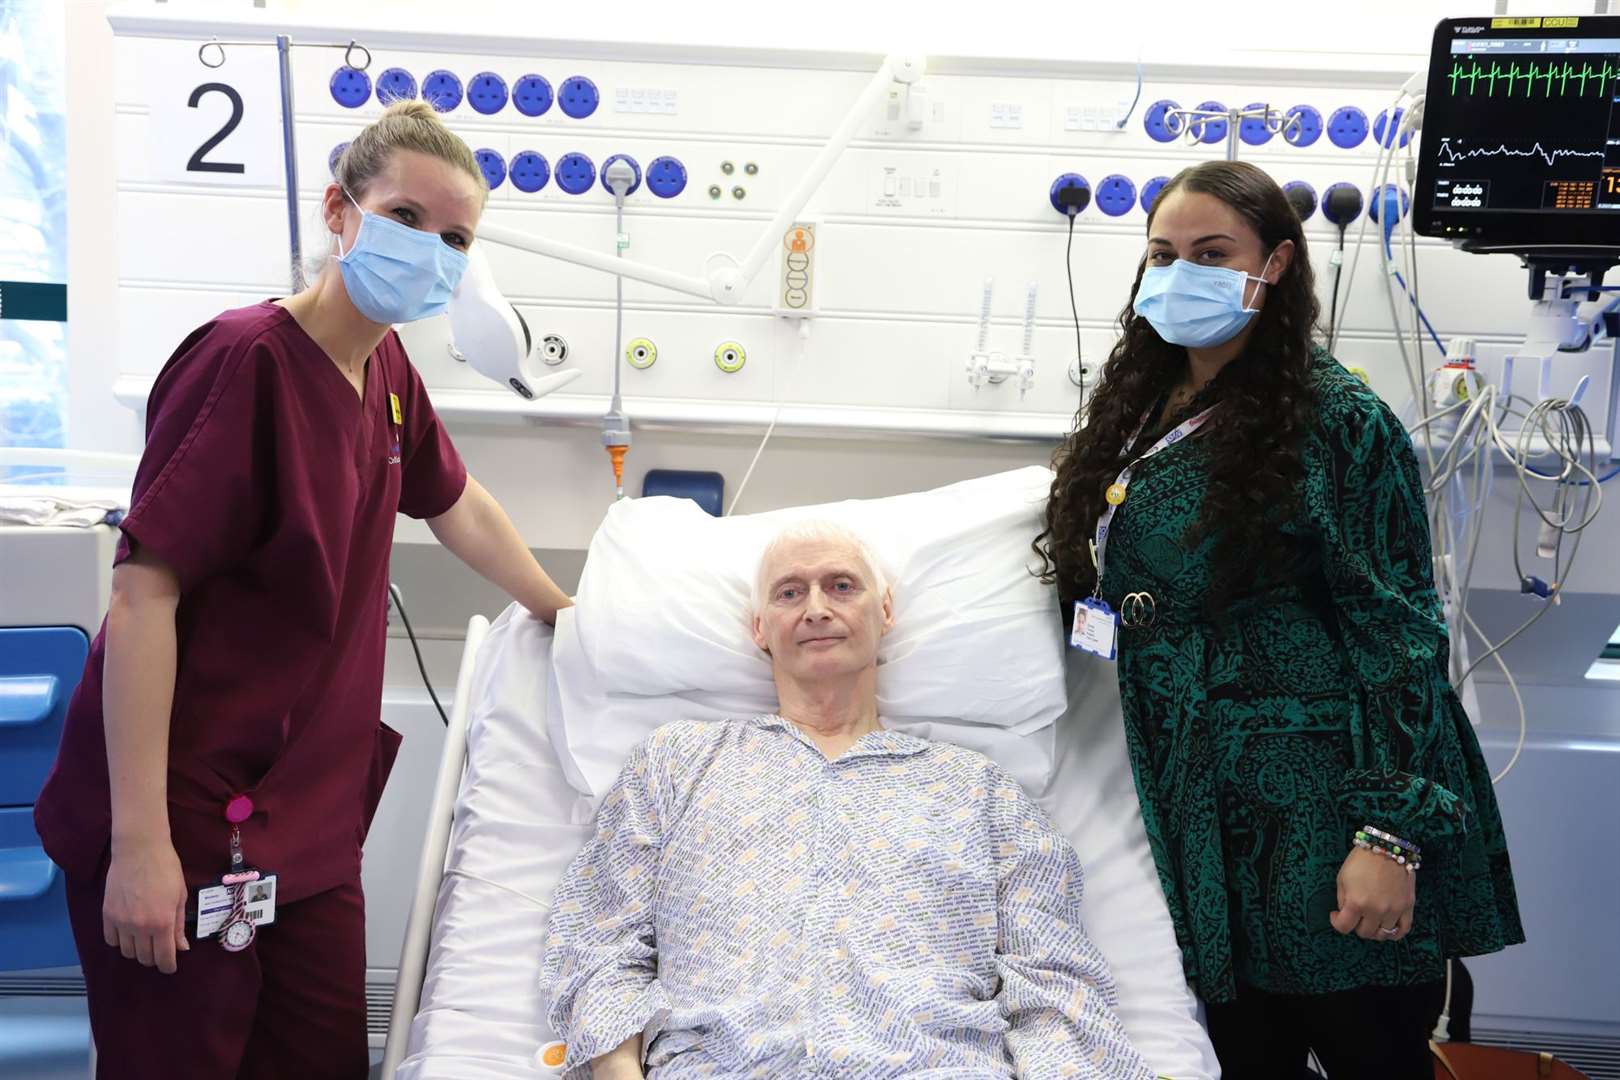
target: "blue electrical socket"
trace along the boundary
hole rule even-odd
[[[1095,193],[1095,201],[1099,209],[1105,214],[1111,217],[1118,217],[1130,212],[1136,205],[1136,187],[1130,179],[1120,174],[1113,174],[1101,179]]]
[[[1239,135],[1241,140],[1248,145],[1258,146],[1266,144],[1275,134],[1263,118],[1250,117],[1242,120],[1239,125]],[[1245,111],[1267,109],[1266,103],[1252,103],[1245,107]]]
[[[1207,144],[1219,142],[1225,140],[1228,134],[1229,122],[1225,119],[1210,119],[1201,121],[1193,121],[1193,126],[1197,134],[1198,141]],[[1202,103],[1196,107],[1196,111],[1205,112],[1223,112],[1227,109],[1221,102],[1211,100]]]
[[[369,101],[372,90],[371,78],[363,71],[346,65],[337,69],[331,77],[329,85],[332,97],[340,105],[346,108],[357,108]]]
[[[583,153],[571,152],[563,156],[556,164],[555,175],[558,186],[565,192],[571,195],[585,194],[596,180],[596,169],[591,159]]]
[[[554,97],[551,85],[543,76],[536,74],[527,74],[518,79],[512,90],[512,101],[517,110],[525,116],[538,117],[548,112],[553,103]]]
[[[1387,110],[1380,112],[1374,121],[1372,131],[1376,143],[1387,149],[1392,145],[1404,117],[1404,109],[1398,107],[1394,112],[1392,121]],[[1401,132],[1399,139],[1399,146],[1404,149],[1410,143],[1411,131]]]
[[[1305,204],[1306,208],[1304,212],[1298,214],[1302,222],[1309,220],[1315,213],[1319,205],[1317,195],[1313,186],[1307,182],[1300,180],[1294,180],[1285,184],[1283,189],[1291,204],[1296,203],[1296,193],[1304,193],[1303,196],[1297,197],[1297,201]],[[1300,208],[1296,204],[1296,213]]]
[[[674,157],[662,156],[653,160],[648,167],[646,178],[648,186],[654,195],[666,199],[675,197],[685,189],[688,177],[684,165]]]
[[[507,168],[504,158],[500,153],[490,148],[481,148],[475,151],[474,155],[485,177],[491,191],[499,188],[506,178]]]
[[[1388,204],[1392,210],[1397,200],[1399,205],[1395,218],[1396,222],[1404,218],[1409,209],[1410,199],[1406,192],[1391,183],[1387,183],[1374,191],[1368,206],[1368,215],[1375,222],[1381,223],[1381,207]]]
[[[385,106],[397,100],[409,100],[417,98],[417,81],[406,69],[395,67],[386,70],[377,79],[375,90],[375,97],[378,103]]]
[[[1352,106],[1344,106],[1335,111],[1329,119],[1327,127],[1329,139],[1335,145],[1343,149],[1352,149],[1358,146],[1366,139],[1369,129],[1366,114],[1359,108]]]
[[[1089,182],[1079,174],[1071,172],[1062,174],[1053,181],[1049,191],[1049,200],[1054,210],[1066,217],[1071,216],[1068,209],[1059,202],[1058,196],[1060,191],[1071,186],[1078,187],[1090,191]],[[1085,211],[1083,207],[1078,212]]]
[[[349,144],[347,140],[335,145],[329,154],[328,162],[329,166],[329,171],[335,178],[337,165],[342,154]]]
[[[1302,148],[1312,146],[1323,135],[1324,123],[1321,112],[1311,105],[1296,105],[1288,111],[1283,133],[1286,142],[1296,147]],[[1294,123],[1297,117],[1298,123]]]
[[[559,106],[566,115],[574,119],[583,119],[590,116],[596,111],[600,100],[597,88],[591,80],[582,76],[575,76],[564,81],[559,89],[558,96]]]
[[[492,115],[504,108],[508,100],[508,91],[506,82],[500,75],[488,71],[477,74],[468,84],[467,93],[468,102],[476,112],[485,115]]]
[[[525,193],[533,193],[542,190],[550,180],[551,170],[549,164],[544,156],[534,151],[523,151],[513,157],[510,164],[509,175],[514,187]]]
[[[1146,133],[1154,140],[1161,143],[1171,142],[1181,134],[1181,124],[1177,122],[1173,124],[1167,119],[1170,110],[1179,109],[1178,103],[1169,99],[1162,99],[1152,104],[1145,112],[1143,122]]]
[[[604,160],[601,171],[603,189],[612,194],[607,181],[608,168],[616,161],[623,161],[630,165],[633,173],[633,180],[626,194],[627,197],[635,193],[640,187],[643,179],[641,167],[633,157],[623,154],[615,154]]]
[[[432,72],[425,79],[422,85],[422,97],[439,112],[449,112],[458,107],[463,99],[463,87],[460,79],[454,73],[441,69]]]
[[[1141,191],[1140,200],[1141,207],[1145,213],[1150,213],[1154,203],[1164,188],[1169,183],[1170,177],[1161,175],[1152,178],[1145,183]]]
[[[1339,182],[1332,185],[1323,192],[1320,205],[1324,217],[1331,223],[1342,228],[1354,221],[1361,211],[1362,201],[1359,188],[1348,182]],[[1347,216],[1338,215],[1334,209],[1335,193],[1347,189],[1354,194],[1354,210]]]

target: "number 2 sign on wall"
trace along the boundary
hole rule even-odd
[[[222,65],[212,69],[199,61],[196,43],[176,42],[153,46],[148,68],[150,123],[147,141],[154,180],[195,184],[282,188],[285,184],[282,154],[279,81],[274,48],[229,48]],[[211,62],[219,53],[209,48]]]

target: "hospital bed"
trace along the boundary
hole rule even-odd
[[[742,634],[752,557],[788,518],[814,516],[851,524],[872,544],[896,589],[895,625],[882,654],[879,707],[889,725],[982,749],[1021,780],[1075,845],[1085,867],[1085,925],[1115,972],[1122,1021],[1156,1071],[1179,1079],[1214,1078],[1219,1072],[1188,988],[1145,836],[1127,759],[1113,666],[1066,653],[1052,596],[1026,570],[1050,473],[1037,467],[898,498],[714,520],[682,500],[648,499],[619,503],[592,543],[576,609],[563,613],[554,632],[514,605],[493,623],[471,620],[401,963],[382,1077],[405,1080],[557,1076],[540,1051],[557,1037],[546,1022],[538,981],[548,901],[561,875],[589,834],[594,808],[630,747],[661,721],[769,712],[769,666]],[[954,715],[941,717],[937,701],[951,699]]]

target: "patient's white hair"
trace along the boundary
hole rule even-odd
[[[772,538],[761,554],[756,570],[751,603],[751,614],[757,614],[764,609],[770,584],[765,577],[771,558],[784,547],[801,542],[820,542],[835,543],[852,549],[863,564],[868,585],[881,595],[888,590],[888,578],[881,563],[865,540],[851,528],[826,520],[807,520],[786,526]]]

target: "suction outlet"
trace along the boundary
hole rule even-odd
[[[630,366],[639,370],[644,370],[653,366],[657,359],[658,351],[656,345],[649,338],[634,338],[627,346],[625,352],[625,360]]]
[[[740,371],[746,363],[746,352],[740,344],[733,341],[727,341],[719,345],[714,352],[714,360],[718,368],[729,375]]]

